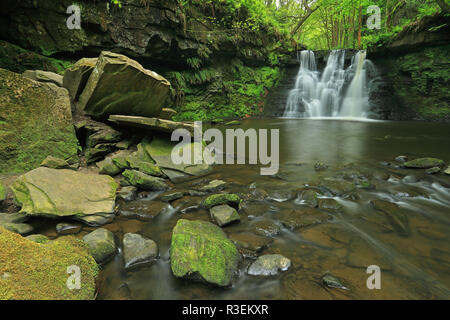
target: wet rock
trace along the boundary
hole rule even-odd
[[[101,161],[96,164],[99,169],[99,173],[101,174],[105,174],[111,176],[115,176],[121,173],[123,170],[116,166],[111,157],[108,157],[104,159],[106,160]]]
[[[207,209],[211,208],[214,206],[225,204],[229,205],[236,208],[238,207],[241,201],[241,199],[238,195],[234,194],[215,194],[208,197],[203,201],[202,206]]]
[[[159,198],[160,200],[165,202],[169,202],[180,199],[183,197],[184,197],[185,193],[183,192],[171,192],[173,193],[168,193],[162,194]]]
[[[58,223],[56,226],[56,230],[59,235],[77,234],[78,233],[81,231],[82,226],[78,224],[64,223]]]
[[[322,209],[328,211],[339,211],[343,209],[343,207],[339,202],[334,199],[324,198],[318,200],[318,205],[319,209]]]
[[[152,131],[164,133],[169,133],[169,134],[178,129],[184,129],[188,131],[192,135],[194,135],[194,124],[161,119],[155,118],[150,118],[139,116],[110,115],[108,121],[115,123],[120,126],[124,126],[129,127],[142,129]]]
[[[450,165],[444,172],[445,174],[450,175]]]
[[[439,159],[433,158],[420,158],[414,160],[408,161],[403,164],[404,167],[409,168],[413,168],[426,169],[436,167],[441,167],[445,165],[444,161]]]
[[[349,193],[353,191],[355,191],[356,187],[354,183],[345,180],[339,179],[329,178],[325,178],[320,182],[319,187],[324,188],[330,192],[334,195],[341,196]]]
[[[132,153],[131,151],[127,150],[121,150],[111,156],[112,160],[117,167],[124,170],[126,169],[130,169],[131,167],[130,168],[129,158],[131,157]]]
[[[403,182],[408,183],[415,183],[419,181],[419,180],[416,176],[412,175],[407,175],[409,176],[405,176],[402,180]]]
[[[63,76],[59,75],[55,73],[46,71],[38,70],[26,70],[23,74],[24,77],[37,81],[47,83],[51,83],[56,85],[59,87],[63,87]]]
[[[200,188],[199,187],[199,191],[206,192],[206,193],[217,192],[221,191],[225,188],[226,182],[221,180],[212,180],[206,185]]]
[[[173,109],[169,108],[162,108],[161,112],[158,116],[158,118],[166,120],[172,120],[172,119],[177,113],[178,112]]]
[[[406,156],[401,155],[401,156],[396,157],[395,160],[396,161],[402,163],[404,163],[408,161],[408,157]]]
[[[269,192],[269,199],[273,200],[277,202],[283,202],[295,199],[296,195],[293,191],[287,190],[274,190],[276,191]]]
[[[23,236],[32,233],[34,229],[31,225],[24,223],[5,223],[1,224],[2,227],[12,232],[17,233]]]
[[[117,193],[117,196],[125,201],[132,201],[136,199],[137,193],[137,188],[133,186],[124,186],[126,187],[122,187]]]
[[[101,263],[106,261],[109,258],[116,253],[116,247],[114,239],[114,236],[111,231],[101,228],[100,228],[83,237],[83,240],[87,245],[89,249],[89,252],[94,258],[97,263]]]
[[[42,161],[41,166],[54,169],[69,169],[70,167],[69,163],[66,160],[50,156],[48,156]]]
[[[258,201],[245,201],[241,203],[241,207],[242,211],[250,217],[256,217],[264,215],[265,213],[272,212],[276,211],[276,208],[269,203],[268,202]]]
[[[389,202],[384,200],[372,200],[371,203],[374,208],[383,214],[386,218],[388,222],[393,228],[398,235],[406,237],[409,236],[410,231],[409,230],[409,224],[407,215],[401,210],[399,206],[394,203]]]
[[[172,272],[176,277],[189,278],[196,280],[202,280],[222,287],[231,285],[232,280],[238,269],[238,264],[240,260],[240,255],[235,245],[227,237],[220,227],[205,221],[192,221],[180,219],[173,230],[170,251],[171,256],[170,259]]]
[[[137,219],[145,221],[151,220],[155,218],[167,208],[168,204],[164,202],[156,201],[140,200],[142,201],[135,201],[131,202],[121,205],[119,209],[121,216],[132,219]]]
[[[298,196],[298,197],[295,203],[305,205],[312,208],[316,208],[318,205],[318,195],[314,190],[309,189],[302,191]]]
[[[164,179],[148,175],[144,173],[134,170],[125,170],[122,174],[130,184],[139,188],[143,190],[147,190],[162,191],[169,189],[169,187]]]
[[[115,216],[115,214],[97,214],[93,215],[88,215],[77,217],[75,219],[82,222],[87,225],[93,227],[99,227],[110,223],[114,220]]]
[[[250,195],[251,193],[251,199],[256,200],[262,201],[269,198],[269,194],[263,189],[259,188],[253,188],[255,189],[251,189]]]
[[[87,114],[99,118],[105,118],[110,115],[115,114],[138,116],[151,117],[158,116],[169,92],[170,83],[164,78],[152,71],[144,69],[140,64],[126,56],[106,51],[103,51],[100,55],[95,67],[90,76],[83,91],[80,96],[78,107]],[[120,96],[120,101],[116,98]]]
[[[241,253],[245,256],[252,257],[256,257],[258,253],[259,253],[268,247],[273,241],[273,239],[245,232],[235,233],[229,235],[229,239],[233,241],[236,245]]]
[[[76,62],[73,66],[65,70],[63,80],[63,85],[68,91],[70,96],[74,101],[78,101],[79,97],[84,89],[89,78],[97,62],[98,58],[82,58]]]
[[[70,100],[66,89],[57,87],[56,85],[34,81],[16,73],[0,69],[0,81],[1,101],[0,114],[1,124],[0,145],[0,175],[14,173],[21,173],[38,167],[48,155],[64,159],[68,159],[78,154],[78,142],[73,125]]]
[[[88,165],[98,161],[102,159],[107,155],[113,152],[115,148],[115,144],[111,144],[107,143],[109,144],[99,144],[92,148],[87,148],[85,151],[85,158],[86,162]]]
[[[182,213],[185,213],[189,211],[193,211],[197,210],[201,208],[201,198],[197,197],[187,196],[172,202],[172,205],[174,208]]]
[[[279,271],[287,271],[291,265],[291,261],[287,258],[281,255],[277,254],[270,254],[264,255],[259,257],[256,261],[252,263],[248,269],[247,273],[250,275],[259,276],[270,276],[275,275],[279,273]]]
[[[194,197],[199,197],[206,196],[208,193],[202,191],[194,190],[188,190],[185,195],[188,195]]]
[[[281,228],[276,224],[270,220],[266,219],[259,221],[254,224],[254,232],[260,235],[262,235],[268,237],[273,237],[281,233]]]
[[[138,234],[130,233],[126,233],[123,238],[123,248],[125,267],[127,269],[140,265],[152,262],[157,258],[158,254],[158,247],[155,241],[145,238]]]
[[[323,171],[329,168],[328,167],[325,163],[319,161],[315,163],[314,168],[317,171]]]
[[[342,284],[342,281],[329,273],[327,273],[321,278],[321,282],[326,286],[329,288],[334,288],[346,290],[350,290],[347,287]]]
[[[225,205],[220,205],[212,207],[210,210],[210,214],[213,220],[221,227],[228,225],[234,222],[240,221],[240,217],[236,210],[228,205],[224,204]]]
[[[47,243],[51,240],[46,236],[41,234],[34,234],[24,237],[31,241],[42,244]]]
[[[428,174],[435,174],[440,172],[441,170],[441,168],[439,167],[434,167],[427,169],[425,172]]]
[[[305,208],[303,209],[289,210],[285,210],[280,213],[278,217],[281,223],[286,227],[292,230],[294,230],[316,225],[325,222],[330,219],[330,216],[316,209],[310,208]]]
[[[81,219],[84,216],[98,214],[109,214],[114,212],[116,192],[117,185],[110,176],[80,173],[72,170],[59,170],[42,167],[40,167],[25,174],[16,179],[11,188],[14,193],[16,201],[21,205],[21,212],[30,215],[55,217],[74,216]]]

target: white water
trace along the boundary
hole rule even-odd
[[[335,118],[353,118],[366,119],[369,108],[368,71],[374,70],[374,66],[370,61],[366,59],[366,51],[360,51],[353,56],[351,65],[345,70],[345,50],[332,50],[327,60],[327,64],[321,75],[317,70],[315,56],[312,51],[305,50],[300,52],[299,60],[300,62],[300,68],[296,80],[295,88],[290,91],[283,117],[290,118],[332,117]]]

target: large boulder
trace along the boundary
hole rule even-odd
[[[105,175],[87,174],[78,172],[71,170],[57,170],[44,167],[40,167],[29,172],[19,177],[11,186],[16,201],[22,207],[21,212],[31,215],[39,215],[52,217],[73,216],[76,218],[92,215],[107,214],[112,214],[114,209],[117,185],[115,181],[110,177]]]
[[[237,271],[240,255],[236,247],[233,243],[219,227],[211,223],[204,221],[192,221],[180,219],[173,230],[170,252],[171,258],[171,267],[173,274],[177,277],[184,277],[196,280],[202,280],[220,286],[229,286],[232,282],[233,277]]]
[[[97,62],[98,58],[83,58],[78,61],[64,72],[63,82],[63,86],[68,90],[70,96],[74,101],[78,101],[79,97],[81,94]]]
[[[72,117],[69,97],[66,89],[58,87],[52,84],[38,82],[9,71],[0,68],[0,174],[11,173],[20,173],[38,167],[45,158],[50,155],[64,159],[68,159],[76,155],[78,151],[78,143],[72,122]]]
[[[95,279],[98,273],[98,266],[92,257],[88,254],[88,250],[82,241],[70,236],[65,237],[43,244],[37,243],[4,229],[0,226],[0,300],[54,300],[58,299],[71,300],[79,300],[94,299],[96,290]],[[81,288],[73,290],[68,284],[72,284],[69,277],[73,276],[77,266],[81,272]]]
[[[98,59],[96,66],[92,72],[80,97],[78,107],[87,114],[97,118],[106,118],[110,115],[117,114],[153,117],[158,116],[168,96],[170,84],[166,79],[154,72],[143,68],[139,63],[125,56],[107,51],[103,51]]]

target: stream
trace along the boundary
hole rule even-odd
[[[450,257],[449,236],[450,176],[442,173],[431,175],[422,170],[403,169],[393,160],[400,155],[411,157],[429,156],[446,160],[450,159],[448,144],[450,125],[442,123],[295,119],[243,120],[240,128],[280,128],[280,170],[275,176],[260,176],[258,165],[217,165],[211,174],[175,185],[171,192],[191,190],[208,180],[219,179],[228,182],[224,191],[246,194],[267,192],[269,196],[264,199],[245,201],[239,211],[241,222],[223,228],[230,238],[239,235],[241,240],[259,248],[258,254],[279,253],[289,258],[293,264],[288,271],[272,277],[254,277],[246,274],[246,269],[256,256],[246,255],[240,266],[240,272],[231,288],[217,288],[201,283],[178,279],[171,274],[169,250],[172,230],[179,218],[211,221],[208,211],[196,207],[204,197],[187,196],[164,205],[166,209],[149,222],[129,217],[131,213],[150,211],[162,204],[157,198],[160,194],[149,192],[139,194],[141,199],[127,203],[118,201],[120,216],[104,227],[114,232],[119,246],[124,233],[130,232],[139,233],[156,241],[159,247],[160,257],[153,265],[139,267],[130,271],[125,271],[121,252],[103,266],[100,277],[98,299],[433,299],[450,299]],[[340,197],[324,194],[319,201],[337,200],[319,210],[330,214],[330,220],[295,230],[288,229],[280,220],[283,211],[296,209],[305,205],[296,195],[302,188],[328,177],[352,179],[356,176],[368,178],[369,188],[359,188],[350,196]],[[407,220],[409,234],[398,234],[386,218],[369,203],[373,200],[386,200],[396,203]],[[366,285],[367,277],[366,268],[374,264],[381,268],[381,290],[369,290]],[[344,283],[349,290],[330,289],[322,285],[320,278],[328,271]],[[260,225],[278,231],[266,237],[252,238]],[[54,225],[47,223],[39,232],[55,237]],[[313,167],[318,160],[329,168],[318,172]],[[84,227],[77,237],[82,237],[94,228]]]

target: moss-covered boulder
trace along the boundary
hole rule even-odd
[[[41,166],[54,169],[66,169],[70,168],[70,166],[68,162],[66,160],[58,158],[52,156],[48,156],[42,161]]]
[[[78,61],[64,72],[63,82],[63,86],[68,90],[70,96],[74,101],[78,101],[79,97],[83,90],[97,62],[98,58],[83,58]]]
[[[96,262],[100,263],[104,262],[114,255],[116,251],[116,247],[113,233],[110,231],[103,228],[99,228],[83,237],[83,241],[88,245],[89,252],[94,258]]]
[[[222,205],[226,204],[234,207],[238,207],[241,201],[241,198],[236,194],[215,194],[208,197],[202,202],[202,206],[207,209],[211,208],[215,206]]]
[[[85,216],[103,214],[110,214],[114,212],[117,183],[110,177],[105,175],[87,174],[65,169],[61,170],[40,167],[29,172],[17,178],[11,186],[16,201],[21,207],[21,212],[31,215],[39,215],[52,217],[73,216],[78,218]]]
[[[72,122],[72,117],[69,97],[66,89],[50,84],[38,82],[6,70],[0,69],[0,174],[13,173],[20,173],[38,167],[45,158],[50,155],[63,159],[67,159],[76,155],[78,151],[78,143]]]
[[[143,68],[139,63],[125,56],[107,51],[103,51],[99,57],[97,63],[88,80],[84,89],[79,98],[79,108],[87,114],[97,118],[106,118],[110,115],[115,114],[153,117],[158,116],[168,96],[170,84],[166,79],[154,72]]]
[[[125,170],[122,175],[127,179],[125,180],[132,185],[144,190],[148,190],[161,191],[169,189],[169,187],[164,179],[148,175],[144,173],[140,172],[136,170]]]
[[[402,165],[407,168],[427,169],[435,167],[442,167],[445,165],[444,161],[439,159],[433,158],[418,158],[420,159],[416,159],[409,161],[406,162]]]
[[[233,243],[219,227],[211,223],[204,221],[192,221],[180,219],[173,230],[170,252],[171,266],[172,271],[175,276],[197,280],[202,280],[215,285],[222,286],[229,286],[232,282],[233,277],[237,271],[240,256],[236,247]]]
[[[82,241],[69,236],[43,244],[36,243],[19,235],[6,230],[0,226],[0,300],[8,299],[27,300],[54,300],[58,299],[77,300],[95,299],[95,279],[98,273],[98,267],[95,261],[88,253],[86,246]],[[77,266],[81,272],[81,289],[71,290],[68,285],[70,275],[68,271],[70,266]]]
[[[123,170],[116,165],[111,157],[108,157],[104,159],[104,160],[97,163],[96,164],[99,169],[99,173],[101,174],[105,174],[110,176],[114,176],[120,174]]]

